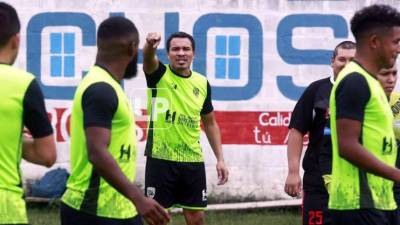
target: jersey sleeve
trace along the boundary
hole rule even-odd
[[[45,106],[43,94],[36,80],[33,79],[27,89],[24,96],[23,103],[23,120],[24,124],[28,129],[34,138],[39,138],[47,136],[53,133],[53,130],[46,111]]]
[[[208,81],[207,82],[207,95],[203,104],[202,110],[201,111],[201,115],[204,115],[209,113],[213,111],[214,107],[213,109],[211,94],[211,87]]]
[[[365,78],[361,74],[357,73],[353,73],[348,75],[339,83],[337,88],[335,97],[336,105],[336,119],[349,119],[356,120],[362,122],[364,117],[364,113],[365,107],[370,98],[371,95],[368,84]]]
[[[83,124],[85,128],[90,127],[101,127],[111,129],[112,119],[117,109],[118,105],[118,98],[116,93],[114,89],[108,84],[104,82],[101,82],[90,85],[84,92],[82,96]]]
[[[166,70],[166,67],[160,60],[159,63],[157,70],[150,74],[145,74],[146,81],[148,89],[149,88],[155,88],[157,83],[158,83],[164,74]]]
[[[296,104],[291,116],[290,124],[289,125],[289,129],[294,128],[299,131],[303,134],[306,134],[310,129],[312,123],[313,117],[313,108],[314,94],[315,90],[314,90],[313,86],[310,85],[310,86],[306,88],[299,100]]]

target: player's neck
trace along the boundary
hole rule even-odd
[[[0,64],[5,64],[9,65],[13,64],[13,60],[11,54],[6,50],[8,49],[3,49],[1,50],[0,48]]]
[[[174,68],[171,64],[170,67],[175,74],[185,77],[187,77],[191,76],[191,72],[190,68],[184,68],[178,69],[180,68]]]
[[[379,70],[380,69],[376,62],[376,61],[373,57],[372,58],[370,53],[365,53],[357,51],[354,58],[354,61],[358,62],[369,74],[375,77]]]
[[[104,60],[96,60],[96,65],[97,65],[105,69],[115,80],[119,82],[123,79],[124,73],[126,71],[121,70],[121,65],[119,64],[111,63],[103,61]]]

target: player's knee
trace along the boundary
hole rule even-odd
[[[202,211],[186,211],[185,209],[184,213],[186,221],[188,225],[203,225],[205,221],[204,216],[204,212]]]

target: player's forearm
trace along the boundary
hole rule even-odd
[[[146,42],[143,48],[143,68],[144,72],[148,74],[154,71],[155,69],[158,65],[158,59],[156,54],[157,48],[158,47],[152,46]]]
[[[352,143],[339,145],[339,154],[340,156],[356,166],[366,171],[366,172],[374,174],[397,182],[400,181],[400,170],[394,167],[388,165],[381,161],[372,154],[365,149],[362,145],[357,142]]]
[[[51,135],[44,137],[35,139],[29,138],[31,137],[23,137],[23,158],[28,161],[32,163],[48,167],[50,167],[55,163],[56,159],[56,151],[55,146],[54,139],[53,135]]]
[[[299,173],[300,162],[303,146],[303,136],[300,132],[295,129],[291,129],[289,133],[287,149],[288,165],[289,174],[290,173]]]
[[[224,161],[223,153],[222,150],[221,137],[220,130],[217,123],[212,123],[204,126],[206,135],[212,149],[217,160],[218,161]]]

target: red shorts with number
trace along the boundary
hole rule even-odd
[[[328,208],[328,204],[329,196],[327,193],[306,193],[306,191],[303,195],[303,206],[302,204],[303,209],[302,211],[303,225],[332,225],[331,218]]]

